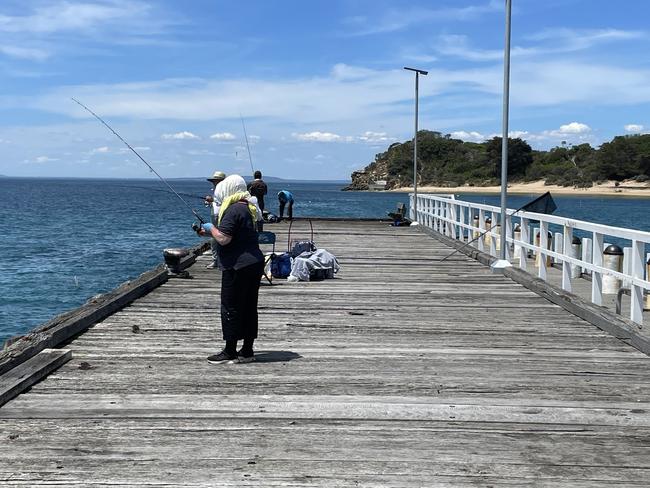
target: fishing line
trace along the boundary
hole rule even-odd
[[[251,165],[251,170],[254,177],[254,174],[255,170],[254,170],[252,158],[249,143],[247,136],[246,130],[243,117],[240,112],[240,116],[242,124],[245,137],[246,145],[248,153],[250,165]]]
[[[85,105],[73,97],[71,99],[91,114],[97,119],[106,127],[130,149],[167,187],[182,201],[199,221],[203,224],[206,223],[199,214],[183,199],[165,179],[160,176],[150,164],[126,141],[110,126],[100,117]]]

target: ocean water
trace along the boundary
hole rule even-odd
[[[109,291],[122,283],[163,262],[162,249],[172,247],[189,247],[201,241],[192,230],[191,225],[195,219],[190,209],[182,202],[158,179],[136,180],[0,178],[0,248],[2,252],[0,280],[0,345],[10,336],[22,334],[58,314],[81,305],[92,296]],[[295,196],[294,216],[349,217],[366,218],[385,217],[387,212],[395,209],[398,202],[408,202],[407,194],[389,193],[341,192],[343,184],[286,182],[269,184],[266,209],[278,214],[277,191],[289,189]],[[211,184],[204,180],[170,180],[169,184],[208,222],[210,209],[204,207],[202,196],[210,193]]]
[[[58,314],[81,305],[92,296],[109,291],[122,282],[132,279],[162,262],[162,249],[170,247],[189,247],[200,241],[191,228],[194,218],[190,210],[157,179],[140,180],[0,178],[0,241],[2,272],[0,276],[0,344],[10,336],[22,334]],[[270,184],[266,208],[277,214],[278,204],[274,195],[281,189],[289,189],[295,195],[294,216],[378,218],[395,209],[398,202],[408,203],[407,193],[379,192],[340,192],[344,184],[284,182]],[[650,198],[582,197],[555,197],[558,215],[623,227],[650,231]],[[209,193],[210,185],[206,180],[169,180],[175,190],[208,221],[209,211],[203,205],[201,196]],[[499,196],[469,195],[461,198],[479,203],[499,205]],[[518,208],[536,195],[509,197],[509,207]]]

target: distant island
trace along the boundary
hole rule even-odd
[[[515,185],[520,184],[524,186],[540,181],[545,185],[573,189],[586,189],[611,183],[613,190],[622,192],[626,186],[634,185],[637,190],[646,188],[650,180],[650,134],[618,136],[596,149],[586,143],[578,145],[562,145],[546,151],[533,150],[528,143],[519,138],[509,139],[509,157],[508,182]],[[501,155],[501,138],[497,137],[481,143],[466,142],[435,131],[422,130],[418,132],[418,185],[437,189],[480,188],[493,188],[500,185]],[[374,161],[361,170],[351,173],[352,183],[345,189],[350,190],[381,189],[396,189],[413,187],[413,141],[393,143],[383,152],[376,155]]]

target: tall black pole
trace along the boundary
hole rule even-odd
[[[404,67],[405,70],[414,71],[415,73],[415,112],[414,145],[413,168],[414,203],[413,210],[413,219],[417,222],[417,147],[418,125],[418,111],[419,89],[419,74],[426,75],[429,73],[423,70],[412,68]]]

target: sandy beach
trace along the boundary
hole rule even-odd
[[[508,185],[508,194],[540,194],[549,191],[554,194],[560,195],[609,196],[646,197],[650,198],[650,185],[646,182],[641,183],[633,180],[624,181],[620,182],[618,188],[612,180],[599,185],[594,184],[592,188],[580,188],[566,187],[554,185],[545,185],[543,180],[527,183],[516,183]],[[418,192],[424,193],[483,194],[499,194],[501,190],[499,186],[481,187],[473,186],[447,187],[425,186],[418,186]],[[412,187],[406,187],[389,190],[392,191],[412,191]]]

